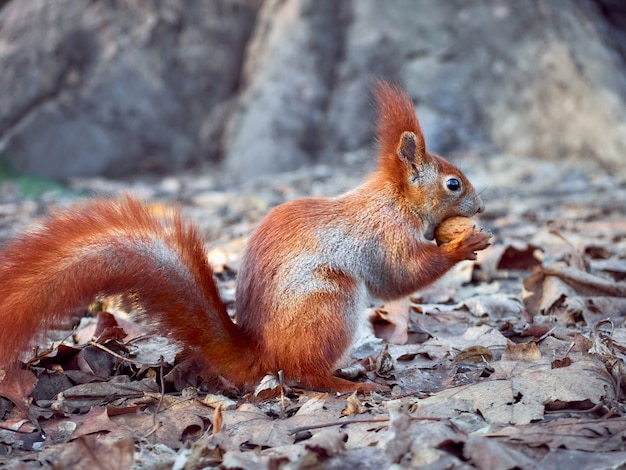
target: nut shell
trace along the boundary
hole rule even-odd
[[[435,231],[435,238],[438,245],[446,244],[459,237],[466,231],[473,228],[476,230],[481,230],[472,219],[465,217],[451,217],[441,222],[437,227]]]

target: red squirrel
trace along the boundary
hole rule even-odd
[[[428,153],[411,99],[399,89],[382,81],[375,89],[378,113],[377,136],[379,147],[379,167],[364,184],[339,197],[298,199],[273,208],[252,234],[244,254],[237,280],[236,303],[237,325],[231,321],[217,289],[201,235],[174,210],[158,215],[147,206],[129,197],[113,200],[97,200],[54,214],[32,230],[8,242],[0,253],[0,368],[9,372],[37,336],[57,320],[70,317],[77,308],[88,305],[96,296],[128,293],[138,300],[154,330],[181,344],[186,354],[201,363],[205,378],[223,377],[242,389],[253,387],[265,374],[283,371],[285,380],[307,388],[340,391],[380,389],[378,384],[352,382],[333,375],[338,362],[348,350],[370,296],[385,300],[401,298],[435,281],[459,261],[476,259],[475,252],[489,246],[489,234],[469,229],[448,244],[438,246],[432,242],[437,224],[451,216],[472,216],[484,209],[482,200],[460,170],[440,156]]]

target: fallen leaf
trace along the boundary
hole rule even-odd
[[[341,412],[341,416],[350,416],[359,414],[364,413],[366,409],[362,402],[359,399],[356,392],[355,392],[349,396],[346,401],[346,406]]]
[[[340,453],[344,452],[346,448],[345,443],[348,439],[348,435],[340,429],[325,429],[318,433],[306,442],[304,446],[307,452],[300,461],[301,468],[311,468],[312,466],[319,465],[331,457]]]
[[[515,240],[511,239],[506,242],[500,255],[500,258],[496,266],[497,270],[531,270],[541,265],[541,262],[536,255],[538,247],[521,240]]]
[[[223,421],[222,414],[222,410],[220,407],[216,407],[214,410],[213,418],[212,423],[213,426],[212,430],[212,434],[216,434],[219,433],[222,427]]]
[[[389,429],[387,433],[387,438],[385,444],[385,451],[392,463],[399,464],[408,458],[413,438],[410,431],[410,420],[408,412],[401,402],[393,401],[387,403],[386,407],[389,411]]]
[[[455,356],[454,355],[453,361],[458,362],[467,362],[482,363],[491,361],[493,357],[492,351],[483,346],[471,346],[461,351]]]
[[[458,336],[431,338],[422,345],[422,351],[426,352],[432,357],[445,358],[461,350],[476,346],[482,346],[489,349],[493,352],[494,350],[504,350],[508,340],[497,330],[486,325],[468,328],[462,335]]]
[[[9,371],[4,370],[0,370],[0,396],[7,398],[23,410],[26,411],[31,401],[31,396],[37,382],[37,379],[32,372],[33,371],[18,369]]]
[[[527,455],[528,450],[493,439],[477,434],[473,434],[468,437],[463,447],[463,457],[481,469],[530,469],[535,468],[535,459]]]
[[[386,302],[383,307],[378,308],[374,310],[370,317],[376,336],[394,344],[405,344],[408,338],[408,327],[411,307],[411,303],[409,297],[405,297],[397,300]]]
[[[113,470],[131,468],[134,458],[134,443],[132,438],[120,439],[108,441],[107,439],[97,438],[93,436],[83,436],[78,439],[66,445],[64,449],[60,452],[56,460],[55,465],[59,468],[90,468],[106,470]]]
[[[537,344],[533,342],[516,344],[509,341],[507,344],[502,356],[502,361],[526,361],[531,362],[540,360],[542,356]]]
[[[591,452],[600,452],[623,451],[624,447],[623,438],[623,433],[626,428],[626,418],[617,418],[605,420],[598,420],[571,418],[563,418],[555,421],[531,424],[504,427],[498,431],[487,433],[486,436],[499,439],[518,444],[526,444],[532,446],[548,446],[552,449],[561,448]]]
[[[527,309],[536,314],[547,314],[559,301],[563,302],[568,298],[579,296],[600,296],[626,298],[626,282],[619,283],[601,278],[593,274],[569,267],[563,267],[556,269],[542,269],[528,277],[524,282],[524,303]]]
[[[488,317],[493,320],[509,318],[518,318],[523,310],[524,306],[518,297],[502,293],[496,293],[487,295],[476,295],[465,300],[459,304],[466,307],[474,317]]]

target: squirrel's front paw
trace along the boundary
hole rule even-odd
[[[491,234],[487,231],[483,231],[483,228],[479,229],[473,228],[473,229],[465,231],[461,240],[460,247],[467,254],[464,259],[476,260],[476,252],[487,248],[490,244]]]
[[[476,252],[487,248],[490,244],[491,234],[481,228],[477,227],[471,219],[463,217],[453,217],[442,222],[435,232],[437,243],[458,260],[476,260]]]

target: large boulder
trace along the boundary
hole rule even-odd
[[[239,101],[245,115],[256,117],[236,128],[227,147],[227,161],[241,171],[280,171],[292,155],[298,156],[290,163],[299,165],[304,155],[333,162],[340,156],[365,150],[372,144],[372,113],[370,90],[373,77],[388,78],[405,86],[414,100],[431,151],[442,153],[477,150],[558,158],[594,159],[626,175],[624,161],[626,150],[626,76],[624,59],[618,53],[619,40],[596,3],[585,0],[576,1],[456,2],[358,0],[336,12],[336,20],[324,23],[323,34],[344,42],[329,53],[313,41],[301,39],[313,35],[314,18],[304,1],[279,2],[282,12],[289,12],[290,22],[279,21],[280,15],[261,15],[256,28],[273,37],[263,45],[274,53],[255,58],[255,72]],[[309,70],[320,54],[333,60],[332,82],[324,89],[321,71]],[[303,138],[316,137],[315,145],[303,145]],[[247,169],[242,161],[256,162]],[[309,67],[299,68],[304,60]],[[259,133],[249,132],[254,125]],[[302,96],[321,97],[307,100]]]
[[[123,175],[131,171],[180,168],[219,154],[219,138],[222,134],[224,105],[237,87],[245,48],[254,23],[257,8],[245,0],[182,1],[96,2],[89,0],[20,0],[9,2],[0,13],[0,136],[4,145],[2,153],[18,169],[54,177],[93,174]]]
[[[263,6],[247,53],[242,82],[243,86],[238,101],[238,106],[229,123],[226,139],[225,160],[227,167],[234,172],[248,176],[260,172],[268,172],[294,169],[312,160],[323,147],[328,134],[328,118],[326,111],[335,80],[334,69],[340,61],[344,42],[345,12],[350,2],[307,0],[267,0]]]
[[[12,0],[0,12],[0,90],[0,140],[3,155],[19,169],[56,177],[83,174],[122,174],[139,170],[169,170],[208,160],[221,160],[232,174],[246,177],[290,169],[317,161],[340,163],[345,159],[371,164],[372,126],[371,84],[375,78],[386,78],[405,86],[415,102],[430,150],[452,156],[457,151],[541,156],[548,159],[593,160],[626,176],[626,38],[622,27],[626,22],[626,10],[618,0],[485,1],[480,2],[413,0],[378,1],[254,0],[99,2],[84,0]]]

